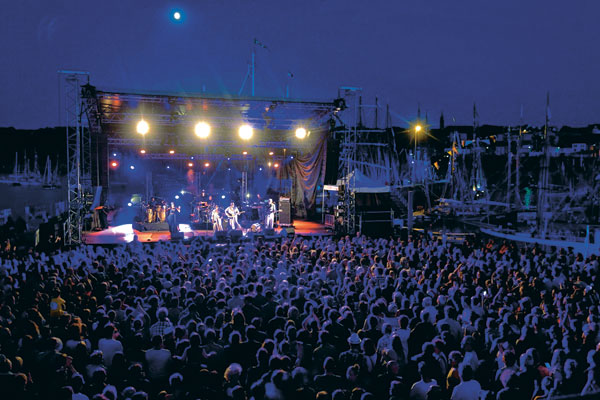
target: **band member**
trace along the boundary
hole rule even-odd
[[[211,215],[211,220],[213,224],[213,231],[221,231],[223,230],[222,223],[222,219],[219,212],[219,208],[216,204],[215,207],[212,212]]]
[[[229,221],[230,226],[232,230],[238,229],[242,229],[242,228],[238,221],[238,217],[241,213],[237,207],[235,205],[232,201],[229,207],[225,209],[225,213]]]
[[[275,204],[271,198],[269,198],[267,206],[266,227],[268,229],[273,229],[274,225],[275,216],[276,210]]]
[[[167,220],[169,227],[169,232],[172,234],[178,232],[178,227],[177,218],[180,211],[180,207],[175,207],[175,205],[172,201],[171,204],[167,212]]]

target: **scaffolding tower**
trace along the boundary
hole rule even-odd
[[[355,197],[356,185],[357,153],[358,131],[361,120],[361,97],[362,89],[354,87],[342,87],[338,97],[344,99],[346,106],[352,101],[355,103],[351,111],[353,115],[353,122],[351,126],[345,123],[343,125],[343,138],[341,159],[344,164],[343,191],[343,225],[347,234],[354,234],[356,231],[356,201]]]
[[[64,110],[67,145],[67,192],[68,212],[65,230],[65,245],[76,245],[81,244],[82,234],[82,223],[85,206],[85,192],[89,193],[91,188],[91,164],[87,170],[86,165],[90,164],[91,143],[89,133],[84,134],[82,122],[83,116],[81,91],[84,83],[89,83],[89,73],[80,71],[68,71],[63,70],[58,71],[61,84],[63,97],[61,101]]]

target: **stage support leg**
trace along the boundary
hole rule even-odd
[[[407,217],[408,233],[409,237],[412,237],[413,221],[413,206],[414,190],[413,192],[412,190],[408,192],[408,201],[407,212],[408,210]]]

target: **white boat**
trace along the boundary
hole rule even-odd
[[[593,244],[590,240],[589,234],[584,238],[579,238],[571,237],[566,239],[552,238],[551,237],[545,238],[537,237],[527,232],[505,231],[481,227],[480,231],[485,234],[499,238],[523,243],[536,244],[542,246],[561,248],[567,249],[572,248],[575,253],[580,253],[585,257],[592,254],[600,255],[600,229],[595,230]]]

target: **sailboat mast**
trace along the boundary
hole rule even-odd
[[[520,152],[522,136],[523,114],[523,107],[521,106],[520,118],[519,131],[519,135],[517,139],[516,152],[516,160],[515,167],[516,171],[515,194],[515,198],[517,206],[521,206],[521,202],[519,190],[520,186]]]
[[[544,215],[546,210],[546,193],[549,183],[549,168],[550,160],[548,128],[549,120],[549,93],[547,93],[546,109],[544,131],[544,153],[545,153],[542,165],[538,204],[538,230],[541,234],[542,239],[545,239],[546,235],[546,223]]]

